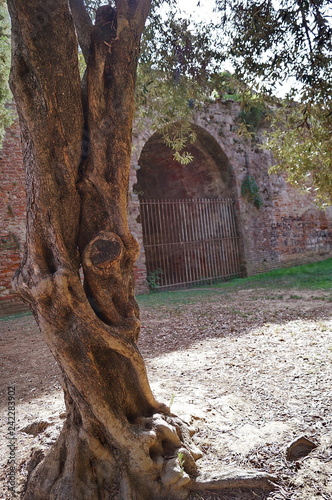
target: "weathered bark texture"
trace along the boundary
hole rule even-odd
[[[89,21],[81,0],[71,0],[71,11],[66,0],[7,0],[12,20],[13,50],[11,84],[18,108],[22,132],[27,181],[27,242],[25,255],[16,279],[16,286],[29,303],[46,340],[62,371],[67,414],[67,419],[57,442],[49,454],[36,467],[28,480],[25,500],[81,500],[185,498],[189,490],[204,487],[194,481],[199,453],[190,443],[189,430],[162,405],[156,401],[150,389],[143,360],[136,346],[139,330],[139,312],[135,301],[132,267],[138,253],[138,244],[130,233],[127,220],[127,202],[135,80],[140,37],[149,8],[149,0],[117,0],[115,9],[107,5],[98,9],[94,27]],[[88,63],[84,94],[81,88],[78,67],[77,34]],[[255,485],[268,485],[265,476],[261,483]],[[79,277],[81,268],[85,279]]]

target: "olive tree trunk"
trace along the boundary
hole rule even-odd
[[[81,0],[46,0],[8,0],[12,24],[12,60],[11,85],[17,105],[22,133],[27,184],[27,238],[25,255],[15,279],[16,287],[30,306],[46,341],[61,368],[67,415],[60,437],[50,452],[36,467],[29,478],[25,494],[25,500],[84,500],[185,498],[195,482],[197,452],[191,447],[188,430],[167,408],[156,401],[149,386],[144,363],[136,345],[139,332],[139,312],[135,300],[132,268],[139,251],[138,244],[128,229],[127,205],[135,79],[140,39],[151,0],[116,0],[116,10],[109,5],[99,8],[93,26]],[[86,74],[81,84],[79,73],[77,38],[87,62]]]
[[[44,336],[62,371],[67,411],[67,419],[57,443],[32,474],[25,495],[25,499],[55,499],[68,500],[163,497],[178,491],[190,478],[174,463],[180,450],[186,455],[190,472],[194,473],[194,460],[184,445],[181,429],[164,406],[157,403],[150,390],[144,363],[136,346],[139,330],[138,308],[134,298],[133,264],[139,252],[138,244],[128,229],[127,209],[135,78],[140,38],[149,6],[149,0],[117,2],[117,12],[109,6],[101,7],[97,13],[95,26],[90,28],[87,74],[82,94],[78,65],[77,39],[71,11],[66,0],[16,0],[8,2],[12,19],[13,53],[11,84],[18,108],[23,140],[28,195],[26,252],[20,269],[16,276],[16,286],[30,305]],[[79,278],[82,266],[84,279]]]

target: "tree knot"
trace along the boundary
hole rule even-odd
[[[96,273],[104,274],[104,272],[113,268],[115,263],[120,261],[124,249],[124,245],[120,237],[114,233],[110,232],[101,232],[88,244],[84,252],[84,257],[85,265],[90,268],[92,267]]]

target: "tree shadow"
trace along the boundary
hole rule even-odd
[[[213,292],[209,297],[205,293],[200,301],[196,295],[190,300],[189,294],[187,303],[183,303],[172,300],[159,306],[154,304],[150,306],[146,304],[141,307],[142,326],[139,347],[144,357],[148,359],[179,350],[184,350],[197,343],[210,339],[236,338],[241,337],[267,324],[284,325],[294,321],[313,321],[318,322],[329,319],[332,315],[332,302],[325,300],[323,292],[301,292],[287,291],[273,292],[262,290],[246,290],[236,293]]]

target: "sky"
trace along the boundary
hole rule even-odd
[[[212,12],[214,4],[214,0],[199,0],[200,6],[197,6],[198,0],[179,0],[179,4],[184,11],[191,15],[195,17],[204,19],[213,17],[213,12]]]
[[[197,20],[203,20],[208,21],[212,19],[217,14],[213,13],[214,0],[178,0],[178,4],[183,12],[187,14],[188,17],[193,17]],[[199,6],[196,4],[199,3]]]

